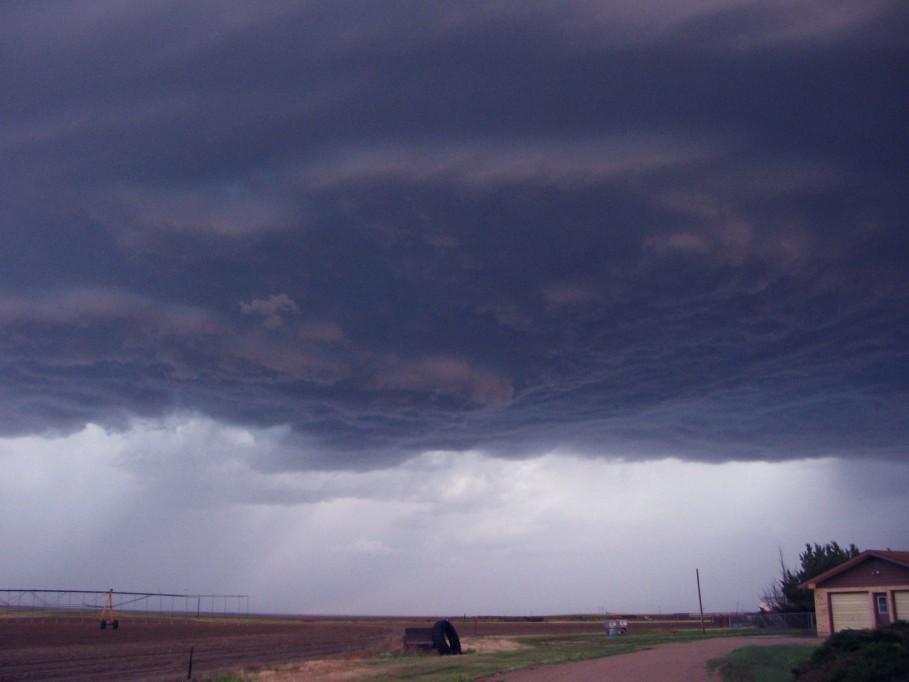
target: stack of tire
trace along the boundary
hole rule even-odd
[[[438,651],[440,655],[456,655],[462,653],[460,641],[457,632],[451,623],[447,620],[440,620],[435,623],[432,629],[433,646]]]

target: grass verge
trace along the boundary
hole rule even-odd
[[[744,646],[719,659],[714,659],[708,662],[709,669],[718,672],[724,682],[791,682],[794,678],[792,671],[794,667],[810,658],[811,654],[817,647],[812,645],[782,645],[764,647]]]
[[[356,661],[357,674],[346,679],[369,680],[373,682],[392,682],[398,680],[417,682],[465,682],[488,679],[505,672],[531,667],[587,660],[646,649],[663,643],[692,641],[714,637],[741,636],[745,645],[748,631],[725,631],[661,633],[605,637],[601,634],[525,636],[503,638],[517,646],[508,650],[490,650],[482,646],[487,638],[478,638],[475,642],[463,637],[464,654],[460,656],[416,655],[387,655]],[[255,678],[271,681],[317,679],[306,675],[306,665],[284,669],[283,673],[276,670]]]

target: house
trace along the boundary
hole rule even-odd
[[[801,588],[813,589],[814,593],[818,636],[826,636],[844,629],[870,629],[885,625],[897,620],[909,620],[909,551],[871,550],[863,552],[846,562],[801,584]]]

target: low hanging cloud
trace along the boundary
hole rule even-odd
[[[585,304],[602,302],[603,297],[597,289],[579,284],[564,282],[566,283],[556,283],[544,286],[543,293],[545,299],[548,304],[556,306]]]
[[[292,214],[289,206],[285,205],[286,197],[272,196],[253,182],[250,187],[239,183],[222,186],[184,188],[122,187],[100,191],[97,196],[86,202],[88,214],[114,231],[124,233],[124,239],[142,240],[145,233],[200,233],[230,239],[283,229]]]
[[[262,324],[265,328],[275,328],[283,326],[285,316],[298,316],[300,311],[296,303],[286,294],[270,295],[267,299],[257,299],[247,303],[241,303],[240,307],[243,314],[264,317]]]
[[[682,167],[728,152],[721,136],[709,136],[694,130],[678,135],[618,131],[602,132],[589,138],[552,140],[548,138],[509,143],[488,141],[481,145],[441,139],[438,143],[387,147],[341,148],[331,159],[320,159],[317,165],[302,168],[297,175],[302,186],[321,191],[380,179],[419,183],[439,182],[476,190],[519,185],[565,188],[594,185],[605,180],[626,178],[631,175]]]
[[[390,362],[378,372],[376,383],[381,389],[386,389],[427,392],[433,394],[460,396],[479,403],[506,401],[510,398],[513,390],[508,381],[494,373],[470,366],[467,362],[453,358],[429,358],[410,362]]]
[[[878,547],[903,539],[909,466],[870,462],[850,468],[830,459],[712,465],[669,460],[646,463],[588,458],[565,451],[515,462],[471,452],[429,451],[387,470],[263,473],[254,463],[287,446],[288,430],[232,428],[202,417],[185,414],[143,422],[115,434],[92,425],[67,437],[0,439],[0,459],[7,474],[0,483],[0,537],[9,551],[0,556],[0,567],[12,585],[33,584],[38,565],[43,587],[105,586],[128,589],[249,594],[254,613],[403,614],[452,613],[516,615],[613,611],[697,612],[694,566],[700,566],[705,608],[709,611],[755,610],[762,589],[777,576],[780,550],[791,564],[803,546],[806,527],[819,537],[854,538]],[[870,530],[867,525],[867,489],[855,481],[873,482],[891,512]],[[97,565],[111,543],[122,549]],[[648,589],[639,591],[641,575],[648,576]],[[438,584],[457,584],[458,590],[439,590]]]

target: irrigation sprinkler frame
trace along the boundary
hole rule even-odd
[[[168,593],[145,591],[90,590],[27,589],[0,588],[0,619],[26,618],[59,619],[63,618],[96,619],[116,610],[120,616],[130,617],[192,619],[232,619],[249,617],[249,596],[240,594],[212,594]]]

